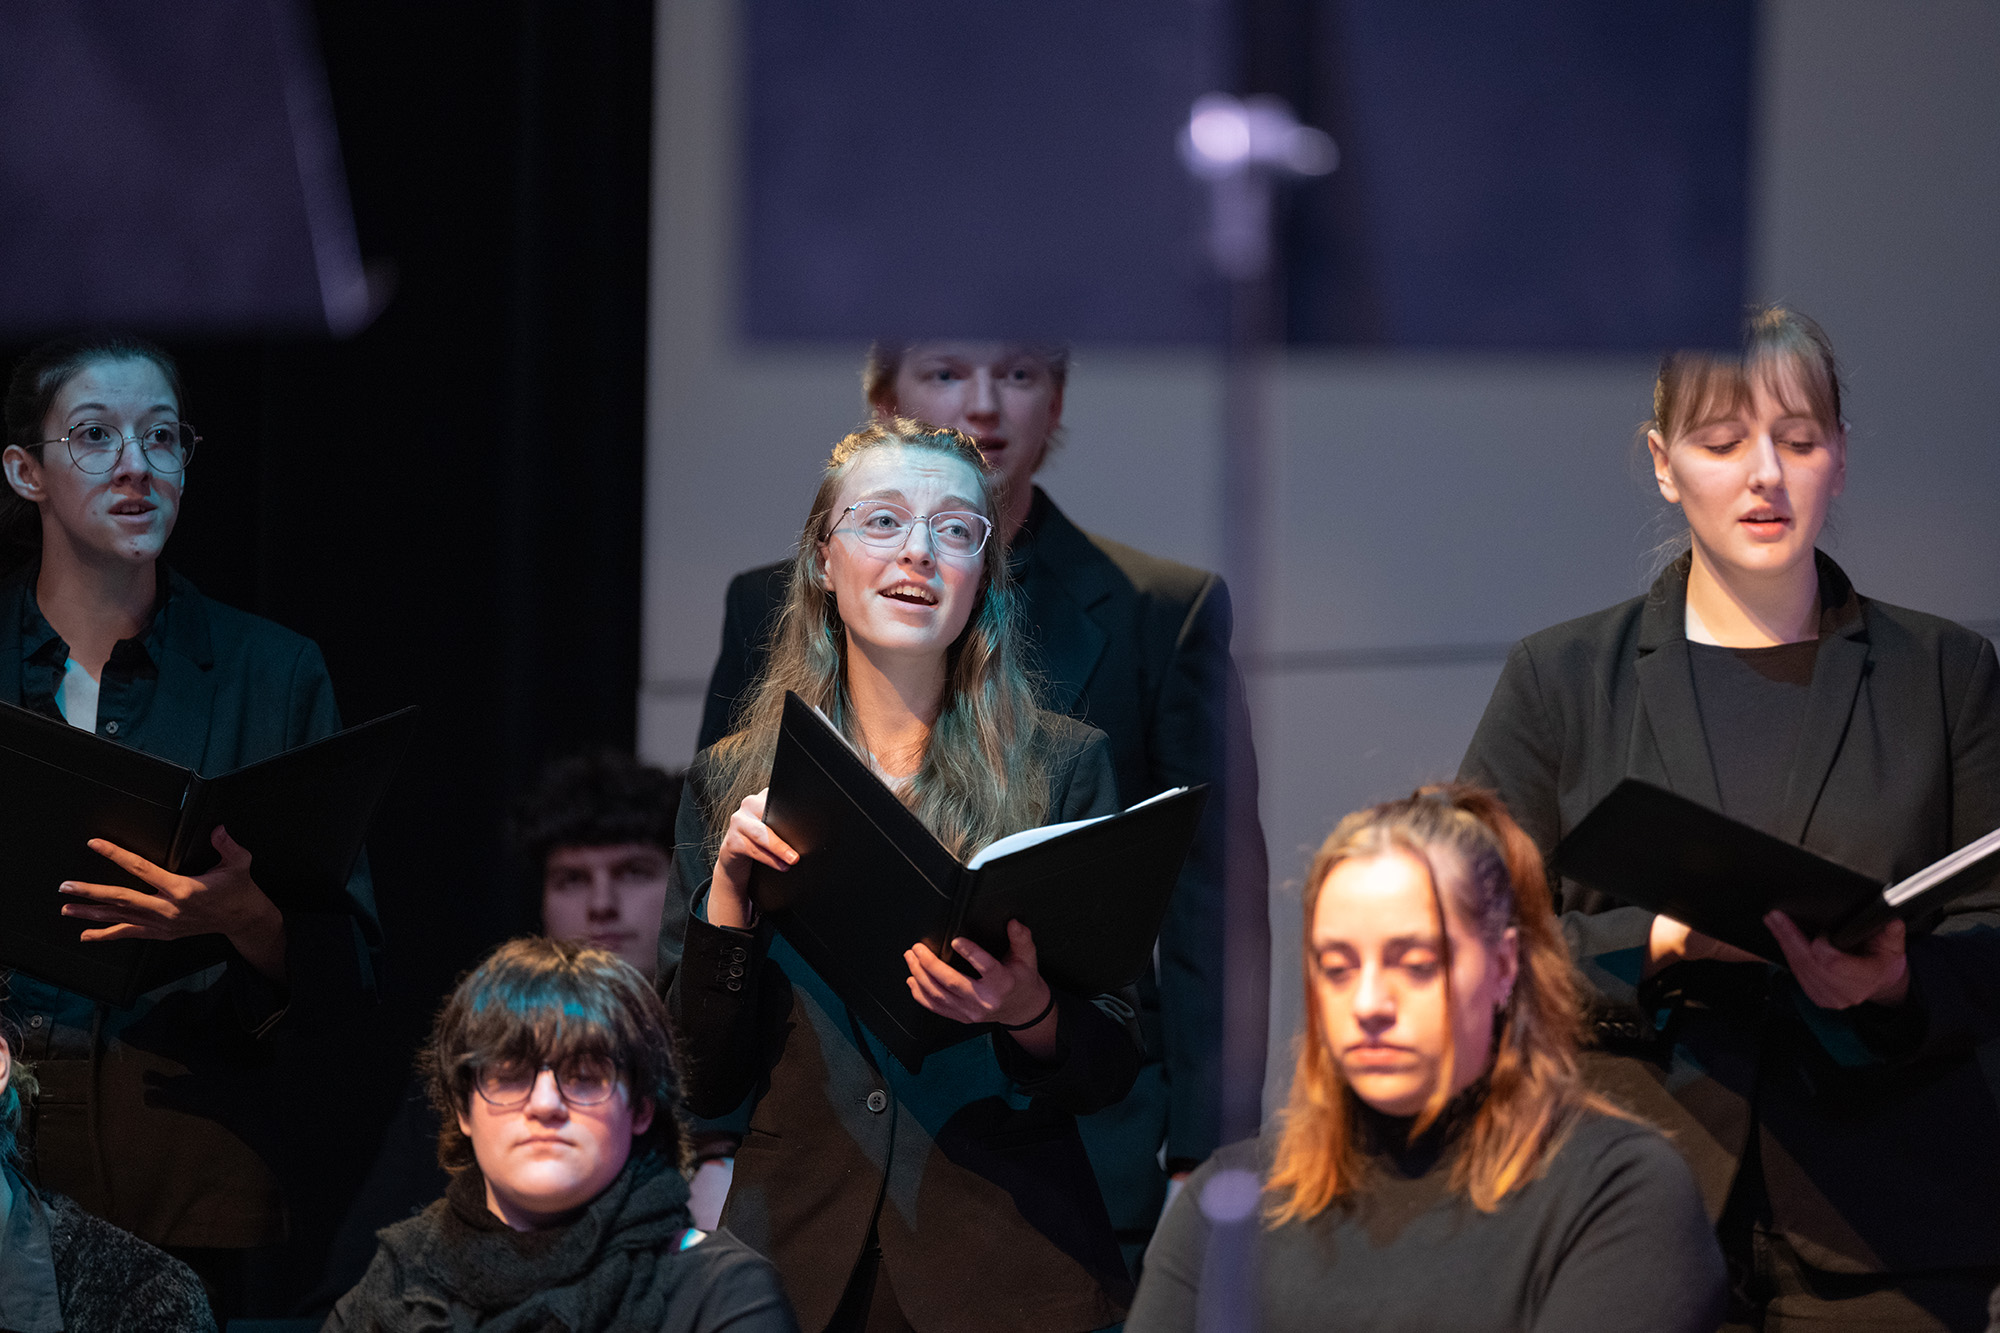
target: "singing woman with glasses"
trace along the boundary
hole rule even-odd
[[[832,450],[802,534],[769,662],[741,714],[742,728],[697,756],[681,805],[677,875],[689,896],[670,900],[662,936],[685,946],[661,967],[688,1061],[690,1110],[720,1116],[757,1094],[722,1222],[775,1263],[804,1329],[1078,1333],[1120,1321],[1132,1288],[1073,1117],[1116,1103],[1135,1080],[1141,1049],[1129,1006],[1114,997],[1064,994],[1041,977],[1031,932],[1012,922],[1004,958],[954,939],[972,972],[963,974],[912,941],[906,983],[919,1004],[971,1028],[971,1037],[908,1069],[756,913],[748,891],[753,864],[782,872],[797,856],[761,819],[786,690],[823,710],[940,841],[960,856],[1017,829],[1111,813],[1118,803],[1104,734],[1038,708],[1018,656],[1012,586],[994,533],[995,481],[973,440],[959,433],[888,418],[846,437]]]
[[[340,723],[320,650],[300,635],[209,599],[162,563],[200,436],[184,418],[180,373],[165,351],[140,339],[113,336],[59,340],[34,349],[15,368],[6,393],[0,540],[16,568],[0,585],[0,699],[205,773],[224,772],[333,733]],[[113,1009],[16,971],[7,981],[6,1012],[26,1038],[22,1057],[36,1065],[41,1091],[29,1119],[29,1171],[39,1185],[71,1196],[91,1212],[189,1260],[209,1287],[220,1319],[232,1313],[244,1250],[283,1238],[285,1222],[268,1130],[257,1118],[269,1098],[262,1074],[298,968],[364,988],[375,916],[365,867],[350,880],[351,916],[284,915],[259,883],[256,853],[216,830],[217,867],[198,877],[175,875],[108,841],[93,841],[109,880],[129,876],[154,891],[87,882],[45,886],[85,941],[226,938],[229,961],[144,996],[132,1009]]]
[[[331,1333],[484,1327],[593,1333],[639,1329],[669,1333],[797,1333],[769,1263],[727,1233],[707,1234],[693,1228],[681,1166],[689,1145],[680,1118],[680,1080],[663,1003],[642,974],[616,954],[577,942],[535,937],[505,943],[462,980],[442,1010],[419,1063],[440,1122],[438,1160],[452,1175],[445,1196],[419,1214],[382,1230],[376,1257],[359,1284],[339,1301],[325,1327]]]

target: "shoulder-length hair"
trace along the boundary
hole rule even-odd
[[[441,1124],[437,1160],[454,1175],[476,1164],[472,1145],[458,1118],[467,1113],[480,1069],[489,1065],[556,1066],[583,1056],[604,1059],[620,1070],[632,1106],[652,1105],[652,1123],[633,1143],[652,1148],[677,1165],[685,1161],[688,1145],[681,1119],[681,1085],[667,1013],[661,998],[640,972],[613,952],[572,941],[537,936],[518,938],[502,945],[462,979],[440,1012],[419,1064]]]
[[[1006,565],[1004,534],[996,529],[984,548],[978,598],[965,628],[947,650],[945,694],[917,773],[901,789],[902,799],[947,848],[957,856],[1006,834],[1042,823],[1047,807],[1048,738],[1038,720],[1034,686],[1022,658],[1015,625],[1017,596]],[[710,750],[721,796],[707,813],[712,857],[730,815],[743,799],[768,785],[787,690],[820,709],[851,740],[861,742],[846,685],[847,637],[834,596],[824,587],[821,547],[830,534],[842,483],[858,458],[873,449],[893,446],[957,457],[976,475],[980,512],[996,519],[994,477],[970,436],[898,417],[877,421],[841,439],[831,453],[796,548],[787,595],[773,634],[768,661],[733,721],[736,729]]]
[[[1351,814],[1338,823],[1313,860],[1304,895],[1305,1023],[1266,1197],[1266,1218],[1271,1226],[1312,1218],[1362,1186],[1363,1174],[1355,1133],[1355,1097],[1330,1050],[1312,980],[1316,970],[1311,938],[1317,902],[1332,871],[1343,862],[1402,851],[1427,868],[1440,930],[1448,1044],[1436,1088],[1411,1128],[1413,1137],[1432,1125],[1450,1102],[1453,1066],[1484,1053],[1452,1049],[1451,920],[1470,930],[1491,949],[1511,926],[1518,935],[1518,974],[1511,995],[1496,1019],[1488,1087],[1467,1128],[1450,1179],[1481,1211],[1492,1212],[1508,1192],[1537,1177],[1585,1110],[1623,1116],[1624,1112],[1582,1087],[1577,1057],[1582,1035],[1577,981],[1555,917],[1541,855],[1495,794],[1466,784],[1427,786],[1407,798]]]

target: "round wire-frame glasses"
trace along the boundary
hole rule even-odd
[[[865,544],[880,548],[901,549],[918,523],[927,527],[934,550],[958,558],[970,558],[981,553],[992,532],[992,524],[983,515],[969,511],[941,511],[926,515],[917,515],[901,505],[886,500],[871,500],[847,506],[836,520],[836,525],[850,514],[858,516],[850,531]]]
[[[73,426],[63,436],[35,443],[35,448],[60,443],[68,450],[72,462],[79,470],[91,475],[102,475],[113,470],[122,456],[128,440],[138,445],[143,459],[155,473],[176,475],[184,470],[201,438],[190,424],[178,421],[157,422],[146,427],[135,436],[127,436],[114,425],[98,421],[84,421]]]

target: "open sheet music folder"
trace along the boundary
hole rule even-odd
[[[1892,919],[1915,920],[1993,882],[2000,869],[2000,830],[1995,830],[1891,886],[1676,794],[1636,779],[1626,779],[1592,809],[1559,845],[1550,860],[1554,871],[1625,901],[1676,918],[1713,937],[1783,965],[1783,954],[1761,919],[1772,909],[1783,909],[1809,937],[1827,936],[1837,947],[1853,949]]]
[[[1174,789],[1113,816],[1021,832],[999,840],[964,864],[948,852],[822,715],[794,695],[787,695],[764,820],[801,855],[788,871],[753,868],[752,895],[780,933],[907,1067],[918,1068],[925,1055],[987,1031],[933,1014],[910,996],[903,951],[922,940],[940,957],[957,962],[949,940],[966,936],[999,958],[1008,952],[1006,921],[1018,918],[1033,934],[1041,973],[1053,987],[1085,996],[1118,990],[1143,975],[1199,819],[1207,787]]]
[[[417,709],[408,708],[213,778],[16,706],[0,705],[0,964],[103,1002],[128,1007],[140,994],[227,957],[220,935],[173,941],[80,941],[79,934],[98,923],[62,916],[58,885],[66,880],[147,888],[85,844],[102,837],[177,874],[200,875],[219,860],[209,838],[219,824],[252,855],[251,877],[282,911],[340,912],[353,910],[345,889],[372,817],[408,745]]]

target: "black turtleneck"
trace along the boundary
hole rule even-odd
[[[1413,1142],[1410,1121],[1360,1107],[1357,1129],[1369,1172],[1363,1187],[1313,1220],[1257,1230],[1255,1287],[1263,1333],[1315,1330],[1451,1330],[1455,1333],[1578,1330],[1607,1333],[1710,1333],[1724,1317],[1725,1274],[1711,1227],[1685,1163],[1656,1131],[1595,1113],[1584,1117],[1537,1179],[1507,1195],[1494,1213],[1482,1213],[1449,1182],[1472,1100],[1463,1099]],[[1214,1226],[1200,1205],[1210,1184],[1229,1171],[1267,1176],[1271,1140],[1248,1140],[1224,1147],[1195,1173],[1166,1215],[1149,1250],[1127,1333],[1192,1330]]]

